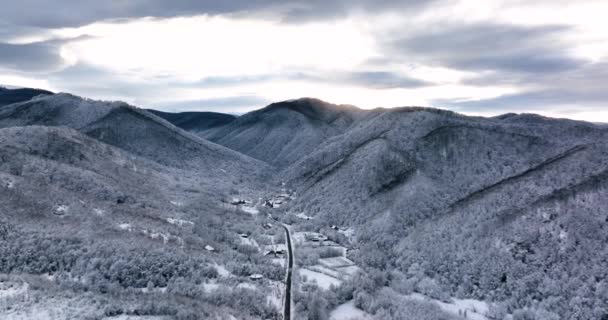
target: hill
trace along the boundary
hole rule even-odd
[[[11,89],[0,87],[0,107],[6,105],[26,101],[31,99],[39,95],[52,95],[53,93],[49,91],[40,89],[25,88]]]
[[[66,126],[80,131],[105,143],[118,147],[138,156],[155,161],[161,164],[179,168],[189,167],[196,168],[205,168],[209,176],[230,181],[234,179],[251,179],[252,175],[263,172],[266,165],[239,153],[210,142],[174,126],[168,122],[144,110],[119,102],[106,102],[90,100],[64,93],[51,96],[41,96],[29,101],[5,106],[0,111],[0,127],[39,125],[48,126]],[[229,176],[224,172],[230,172]]]
[[[189,131],[203,135],[209,130],[225,125],[236,119],[237,117],[233,115],[213,112],[189,112],[171,113],[148,109],[148,111],[166,120],[174,125],[187,131]]]
[[[414,265],[453,295],[502,302],[511,310],[526,307],[549,310],[567,318],[577,317],[577,310],[565,303],[581,295],[568,289],[555,290],[554,283],[573,283],[593,292],[598,289],[594,283],[585,284],[589,276],[603,279],[608,275],[603,269],[607,238],[600,236],[608,226],[608,216],[602,210],[608,198],[608,130],[604,127],[582,122],[547,118],[535,115],[511,115],[493,118],[466,117],[452,112],[425,108],[400,108],[389,110],[373,110],[367,120],[359,122],[342,135],[324,142],[313,152],[283,171],[281,178],[294,188],[299,196],[284,209],[295,215],[300,213],[317,218],[312,223],[325,230],[332,224],[356,230],[358,249],[352,257],[370,270],[396,269],[406,275]],[[597,317],[598,311],[584,307],[580,319]],[[596,295],[592,295],[594,303],[606,307]]]
[[[281,168],[285,167],[311,152],[321,143],[331,137],[341,134],[357,120],[363,112],[359,109],[351,106],[330,104],[317,99],[305,98],[301,99],[285,101],[272,104],[262,109],[251,112],[241,116],[223,126],[205,133],[201,135],[209,140]]]

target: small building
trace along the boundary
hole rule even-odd
[[[259,280],[263,279],[263,275],[261,274],[253,274],[249,276],[250,279],[256,281],[254,280]]]
[[[245,233],[242,233],[238,235],[242,238],[248,238],[249,236],[249,235]]]
[[[215,248],[209,245],[205,245],[204,248],[206,251],[214,252],[215,250]]]
[[[272,255],[275,257],[280,256],[278,255],[283,255],[285,252],[285,250],[281,249],[273,249],[269,250],[266,250],[264,253],[265,256]]]
[[[274,226],[273,225],[269,223],[265,223],[261,226],[265,229],[270,229]]]
[[[340,228],[334,225],[330,225],[332,226],[330,228],[334,230],[340,230]]]

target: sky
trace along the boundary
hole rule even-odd
[[[208,111],[241,113],[262,107],[272,102],[304,97],[315,97],[334,103],[355,105],[362,108],[413,106],[431,106],[473,115],[491,116],[510,112],[534,114],[608,123],[608,1],[576,0],[278,0],[106,0],[21,0],[4,2],[0,11],[0,84],[40,88],[104,100],[122,100],[141,107],[170,111]]]

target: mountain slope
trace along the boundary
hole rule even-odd
[[[360,117],[363,112],[355,107],[342,105],[334,105],[315,99],[306,98],[302,99],[286,101],[272,104],[262,109],[245,114],[223,126],[201,135],[209,140],[281,168],[285,167],[311,152],[321,143],[331,137],[342,133]]]
[[[233,115],[213,112],[189,112],[171,113],[148,109],[147,111],[164,119],[176,126],[185,130],[188,131],[203,135],[209,130],[226,125],[236,119],[237,117]]]
[[[0,107],[2,106],[25,101],[29,100],[36,96],[41,95],[52,95],[53,93],[49,91],[40,89],[25,88],[11,89],[0,87]]]
[[[264,171],[265,164],[223,147],[210,142],[176,127],[164,120],[145,111],[120,102],[109,103],[84,99],[67,94],[59,94],[52,96],[44,96],[25,102],[5,106],[0,111],[0,127],[36,125],[53,126],[67,126],[78,130],[111,145],[121,148],[136,155],[173,167],[182,167],[205,168],[209,175],[217,178],[226,177],[225,171],[230,173],[228,180],[246,177],[252,178],[256,173]]]
[[[378,110],[340,136],[328,140],[313,152],[282,172],[281,178],[297,191],[298,197],[285,208],[289,213],[316,216],[315,224],[324,231],[331,225],[354,228],[358,249],[351,257],[370,270],[397,270],[405,275],[415,267],[439,283],[453,295],[503,302],[510,311],[526,307],[552,311],[565,318],[585,319],[602,317],[607,306],[596,293],[586,293],[599,308],[574,307],[575,301],[585,292],[600,290],[594,282],[586,282],[589,276],[606,280],[605,262],[607,238],[602,235],[607,227],[608,216],[604,210],[608,196],[608,130],[604,127],[577,121],[553,119],[532,115],[522,115],[491,118],[467,117],[450,112],[423,108],[404,108],[392,110]],[[566,288],[555,289],[555,283],[570,283]]]

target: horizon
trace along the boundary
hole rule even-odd
[[[356,108],[360,110],[371,111],[378,109],[384,109],[421,108],[433,109],[453,112],[457,114],[473,117],[491,118],[495,117],[499,117],[511,114],[518,115],[535,115],[545,117],[556,120],[567,120],[580,121],[598,125],[608,125],[608,122],[584,120],[565,117],[560,117],[544,115],[540,113],[526,112],[509,112],[492,115],[481,115],[469,114],[445,108],[429,106],[408,105],[392,106],[390,107],[380,106],[373,108],[364,108],[351,104],[343,104],[335,103],[314,97],[302,97],[276,101],[272,101],[259,107],[243,112],[228,112],[209,110],[197,110],[173,111],[154,108],[147,108],[143,106],[134,105],[122,100],[114,100],[94,99],[87,97],[78,95],[68,92],[53,92],[53,94],[69,94],[80,98],[106,102],[119,102],[126,103],[144,110],[151,110],[174,114],[183,113],[213,113],[229,115],[239,117],[251,112],[257,111],[265,108],[271,105],[276,104],[301,100],[308,99],[316,100],[333,105],[340,106],[348,106]],[[48,89],[40,88],[32,88],[6,85],[4,84],[0,84],[0,88],[9,89],[27,89],[44,90],[49,91]]]
[[[608,123],[608,97],[602,84],[608,80],[608,35],[602,13],[608,11],[608,3],[592,0],[569,3],[542,0],[531,3],[508,0],[493,0],[482,3],[466,0],[428,0],[375,2],[366,0],[323,2],[290,1],[278,3],[273,1],[232,1],[222,4],[203,2],[179,1],[171,5],[156,0],[118,5],[85,2],[77,5],[65,0],[35,1],[7,4],[0,16],[0,82],[10,86],[40,88],[101,100],[120,100],[140,107],[172,112],[203,111],[240,114],[295,97],[312,97],[338,104],[348,104],[367,109],[415,105],[450,110],[472,116],[494,116],[507,113],[533,113],[550,117]],[[65,14],[66,7],[79,14]]]

